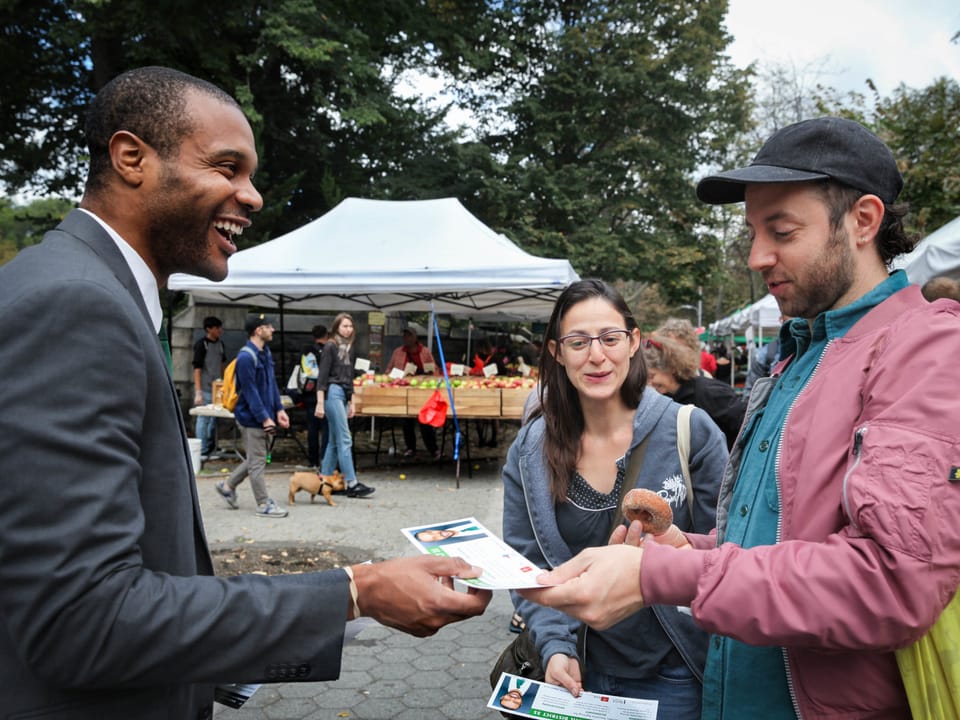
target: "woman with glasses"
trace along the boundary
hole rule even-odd
[[[688,497],[677,445],[677,403],[647,388],[639,327],[622,297],[607,282],[583,279],[569,286],[559,297],[546,329],[540,362],[540,404],[511,447],[503,470],[504,490],[503,534],[506,542],[543,569],[557,566],[587,547],[607,544],[624,490],[639,486],[656,492],[671,504],[675,523],[682,531],[708,531],[714,527],[717,494],[727,452],[722,433],[702,410],[694,409],[690,418],[689,469],[694,497]],[[513,593],[514,605],[530,630],[546,670],[546,680],[579,695],[581,690],[660,701],[658,717],[696,720],[700,715],[701,686],[708,636],[695,626],[686,608],[662,606],[644,609],[605,632],[589,630],[578,647],[578,621],[558,611],[528,601]],[[633,454],[640,462],[636,476],[625,476]]]
[[[648,372],[648,383],[659,392],[682,404],[693,404],[705,411],[724,433],[728,449],[732,449],[740,429],[746,409],[746,403],[729,384],[715,378],[706,377],[699,374],[699,357],[684,344],[664,335],[655,333],[642,340],[642,349]]]

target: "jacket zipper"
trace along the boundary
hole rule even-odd
[[[844,476],[842,487],[842,504],[850,525],[859,532],[850,509],[847,492],[848,480],[851,475],[858,467],[861,461],[861,451],[864,436],[868,433],[868,425],[862,425],[855,432],[853,446],[851,451],[855,458],[854,462]]]
[[[775,544],[780,544],[782,537],[782,499],[780,477],[780,469],[782,454],[782,448],[788,422],[799,396],[813,381],[833,340],[828,340],[815,365],[807,381],[794,397],[789,406],[782,426],[783,427],[777,447],[775,462],[775,485],[778,497],[778,506],[780,510],[777,515],[777,523]],[[803,716],[800,709],[793,680],[790,662],[787,650],[784,646],[781,650],[783,657],[789,696],[798,720],[802,720]]]

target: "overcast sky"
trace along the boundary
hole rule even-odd
[[[755,59],[762,64],[791,64],[799,70],[812,63],[818,68],[821,60],[828,58],[817,81],[843,91],[854,90],[870,94],[864,80],[872,78],[881,96],[886,97],[902,82],[915,90],[926,86],[943,74],[960,82],[960,45],[949,41],[960,29],[960,0],[815,0],[730,0],[726,26],[734,40],[728,51],[735,65],[742,68]]]

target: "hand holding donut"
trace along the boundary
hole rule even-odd
[[[641,521],[644,532],[656,535],[663,533],[671,526],[673,518],[672,510],[669,504],[655,492],[642,488],[633,488],[624,495],[622,506],[623,515],[630,524],[635,520]]]
[[[673,516],[671,506],[655,492],[641,488],[634,488],[625,494],[622,506],[623,515],[631,525],[625,532],[617,528],[611,538],[611,543],[625,543],[638,546],[643,534],[649,533],[654,536],[654,540],[659,543],[687,549],[691,547],[682,531],[672,523]],[[639,530],[635,531],[634,521],[640,524]]]

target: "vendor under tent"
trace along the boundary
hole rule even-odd
[[[960,279],[960,217],[957,217],[921,240],[912,252],[895,260],[893,268],[904,269],[911,283],[922,285],[932,278],[944,275]]]

